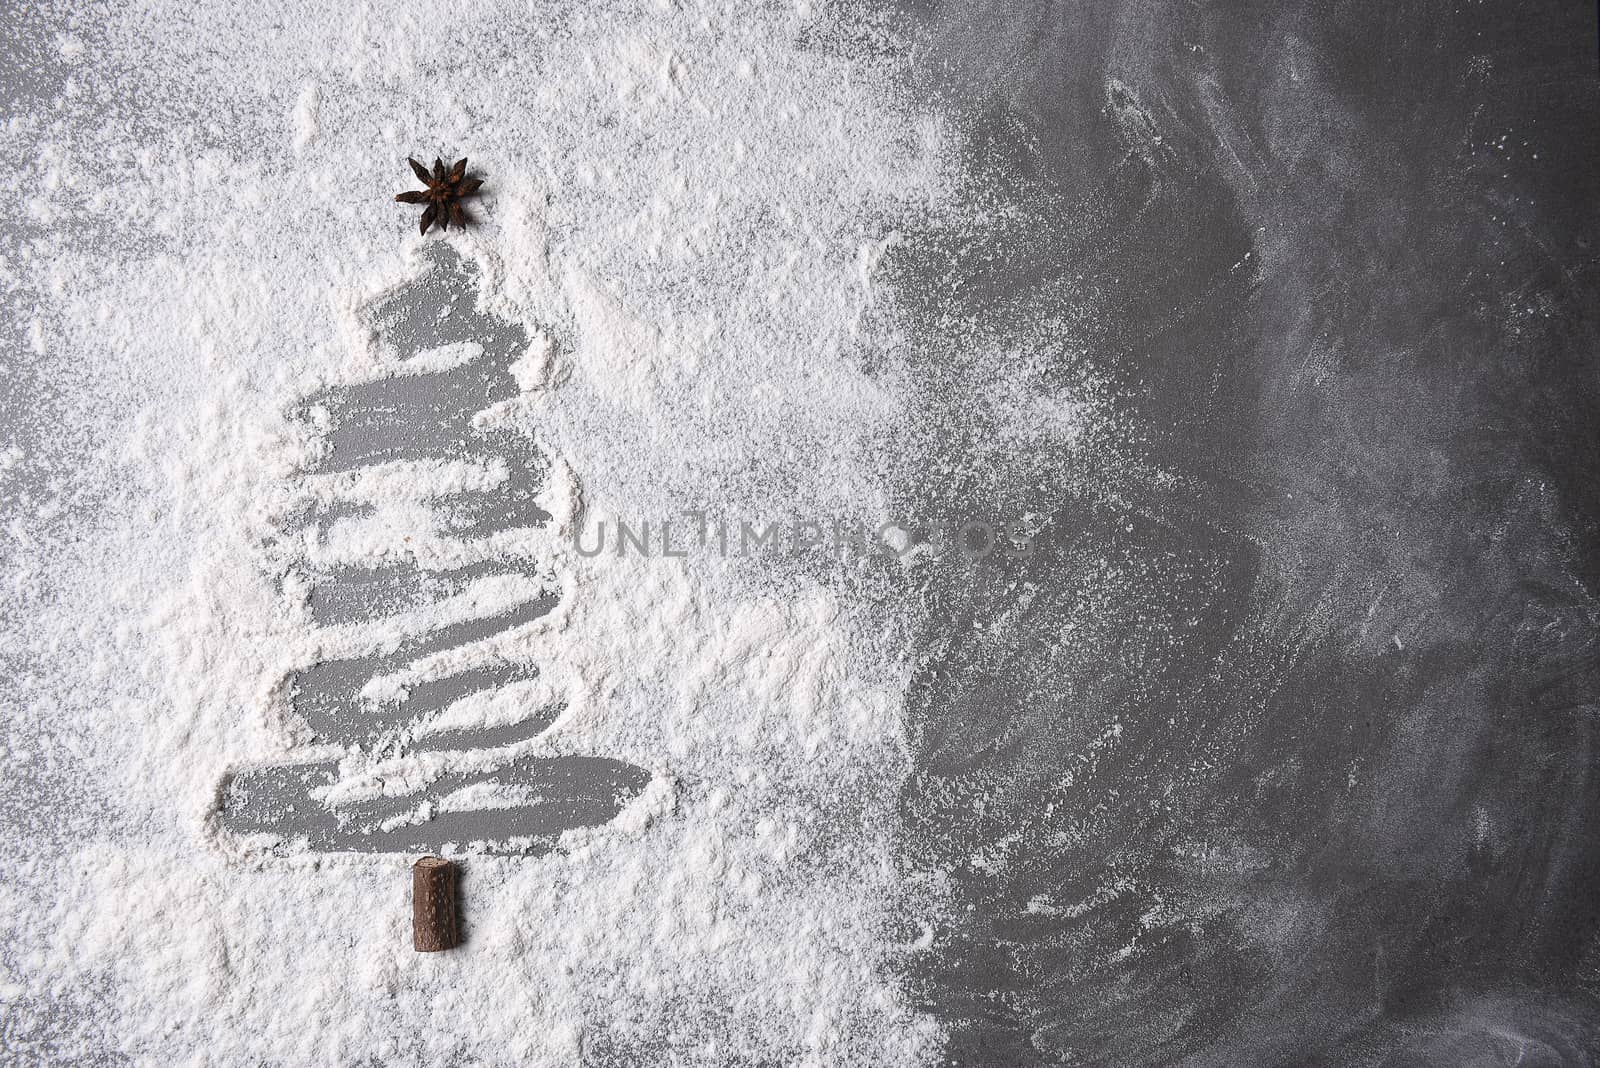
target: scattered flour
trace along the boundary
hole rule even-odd
[[[31,161],[0,178],[22,217],[0,251],[7,317],[21,326],[2,369],[33,415],[0,437],[5,582],[15,596],[1,653],[18,668],[7,705],[8,800],[0,957],[0,1049],[19,1061],[209,1065],[922,1064],[936,1061],[940,1035],[896,985],[897,961],[932,944],[929,902],[896,871],[889,840],[901,770],[900,669],[873,657],[849,598],[824,583],[705,562],[578,557],[567,536],[584,510],[657,519],[712,505],[724,514],[870,514],[878,490],[861,449],[900,409],[894,391],[858,371],[859,329],[895,219],[936,208],[945,194],[942,123],[893,94],[894,41],[855,55],[807,45],[819,18],[808,7],[536,2],[428,8],[402,4],[236,6],[175,4],[49,9],[52,93],[0,129],[8,160]],[[530,752],[605,754],[652,770],[651,784],[608,826],[570,833],[545,857],[466,856],[467,946],[423,956],[409,948],[408,857],[292,854],[229,840],[212,818],[227,769],[307,751],[276,690],[288,667],[338,652],[340,632],[311,628],[293,582],[279,589],[262,550],[304,496],[335,493],[379,506],[305,551],[347,561],[402,551],[442,561],[469,550],[430,531],[425,499],[508,476],[466,459],[299,477],[316,443],[284,413],[322,386],[471,361],[472,346],[444,347],[403,370],[364,333],[356,309],[417,270],[420,249],[443,239],[481,268],[484,306],[535,338],[514,372],[524,396],[498,414],[553,457],[544,503],[556,522],[525,545],[514,531],[478,551],[520,552],[531,564],[514,582],[556,582],[560,609],[504,639],[538,649],[539,692],[510,690],[448,708],[431,732],[507,721],[515,699],[563,704]],[[405,156],[467,156],[488,181],[475,229],[425,238],[392,193],[411,186]],[[352,758],[336,790],[383,793],[428,770],[420,759]],[[436,810],[517,803],[488,784],[445,797]],[[391,636],[441,622],[438,616],[391,620]],[[491,582],[471,597],[511,596]]]

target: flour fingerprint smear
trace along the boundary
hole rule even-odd
[[[528,852],[572,829],[605,823],[645,789],[649,773],[620,761],[540,753],[537,740],[558,721],[566,706],[516,638],[558,607],[562,587],[537,539],[553,517],[539,505],[552,463],[506,423],[520,392],[512,364],[549,361],[549,339],[477,312],[476,274],[445,246],[435,246],[423,277],[379,298],[360,315],[393,365],[392,375],[321,390],[296,406],[296,416],[316,435],[299,488],[307,499],[285,530],[280,552],[290,553],[284,587],[302,594],[328,657],[290,673],[281,688],[290,719],[331,751],[325,760],[249,767],[229,774],[220,813],[222,825],[235,834],[273,835],[318,849],[445,853],[460,847]],[[326,652],[344,645],[364,646],[359,654]]]

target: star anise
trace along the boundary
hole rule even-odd
[[[460,199],[476,194],[483,183],[481,179],[466,177],[467,159],[460,159],[447,171],[442,159],[436,158],[431,172],[419,161],[408,158],[408,162],[419,179],[428,187],[424,190],[407,191],[397,194],[395,200],[406,203],[423,203],[428,205],[420,220],[420,232],[425,234],[436,221],[445,230],[452,223],[462,228],[468,222]]]

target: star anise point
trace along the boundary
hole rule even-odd
[[[399,202],[427,205],[419,221],[420,232],[424,234],[436,223],[444,230],[452,224],[463,229],[469,220],[460,199],[469,196],[476,195],[483,184],[482,179],[466,177],[467,159],[463,157],[447,168],[442,158],[436,157],[431,170],[423,163],[413,158],[407,160],[413,172],[426,188],[398,193],[395,198]]]

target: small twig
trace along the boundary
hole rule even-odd
[[[457,869],[450,861],[434,856],[420,858],[413,866],[413,930],[414,948],[420,952],[435,952],[453,948],[459,943],[456,898],[457,886]]]

